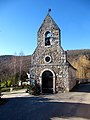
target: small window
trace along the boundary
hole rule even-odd
[[[49,62],[50,61],[50,57],[48,55],[45,59],[46,62]]]
[[[51,56],[47,55],[44,57],[44,62],[46,63],[50,63],[51,61]]]
[[[51,33],[48,31],[45,33],[45,46],[49,46],[50,44]]]

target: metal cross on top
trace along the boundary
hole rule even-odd
[[[51,11],[51,9],[48,9],[48,15]]]

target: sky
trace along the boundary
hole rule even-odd
[[[49,7],[51,10],[50,14],[54,20],[61,30],[61,44],[64,50],[84,49],[90,49],[90,0],[0,0],[0,55],[18,55],[22,52],[25,55],[31,55],[34,51],[37,45],[37,32],[42,23],[48,12]]]

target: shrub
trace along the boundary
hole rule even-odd
[[[12,83],[12,81],[10,80],[7,81],[7,86],[10,87]]]
[[[1,82],[1,88],[4,87],[5,87],[5,82]]]
[[[29,85],[26,92],[27,92],[32,95],[39,95],[40,93],[40,88],[38,84],[34,85]]]

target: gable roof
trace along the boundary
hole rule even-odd
[[[53,24],[55,29],[60,29],[53,19],[50,15],[49,13],[48,13],[43,21],[43,22],[40,27],[38,31],[42,28],[45,23],[52,23]]]

